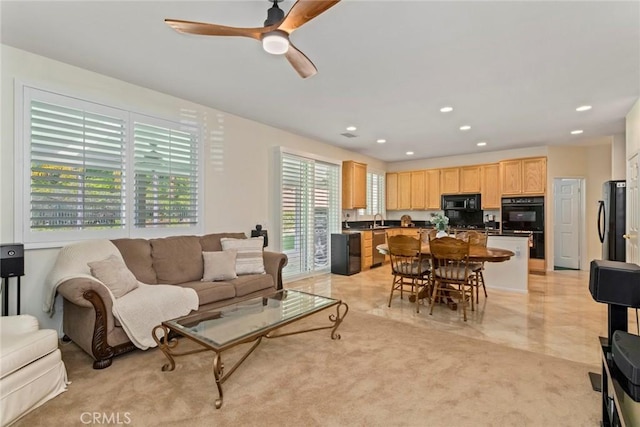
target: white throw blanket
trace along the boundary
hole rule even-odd
[[[72,278],[84,278],[95,281],[107,289],[113,301],[112,312],[115,318],[119,320],[123,328],[135,346],[144,350],[157,345],[152,336],[152,329],[163,321],[182,316],[198,308],[199,304],[197,293],[192,289],[169,285],[149,285],[138,281],[138,287],[120,298],[116,299],[108,288],[101,282],[92,276],[88,263],[105,259],[112,255],[122,259],[122,256],[115,245],[107,239],[85,241],[65,246],[60,250],[54,266],[45,281],[45,302],[43,308],[52,317],[54,310],[54,304],[57,287],[63,282]]]

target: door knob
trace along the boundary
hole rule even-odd
[[[627,234],[623,234],[622,238],[623,237],[625,239],[631,239],[632,237],[631,235]]]

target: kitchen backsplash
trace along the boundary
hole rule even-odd
[[[423,210],[419,211],[414,210],[410,211],[387,211],[388,216],[383,214],[384,220],[395,220],[399,221],[403,215],[409,215],[415,221],[429,221],[432,213],[443,212],[440,210]],[[372,215],[358,215],[357,210],[343,210],[343,217],[342,219],[344,222],[346,214],[349,214],[349,222],[358,221],[365,221],[374,219]],[[483,210],[483,217],[486,222],[487,215],[493,215],[496,221],[499,221],[500,210]]]

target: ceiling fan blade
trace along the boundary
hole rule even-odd
[[[317,73],[317,69],[313,63],[300,51],[291,44],[290,43],[288,51],[284,55],[299,75],[303,78],[307,78],[312,76]]]
[[[278,25],[273,25],[265,27],[249,28],[230,27],[214,24],[179,20],[165,19],[165,22],[175,30],[179,32],[199,35],[220,36],[241,36],[261,40],[262,34],[276,29]]]
[[[338,3],[341,0],[298,0],[291,8],[286,16],[278,28],[288,33],[290,33]]]

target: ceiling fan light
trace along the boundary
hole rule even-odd
[[[289,42],[288,35],[284,31],[280,31],[276,30],[265,34],[262,39],[263,49],[267,52],[271,54],[281,55],[287,52],[289,48]]]

